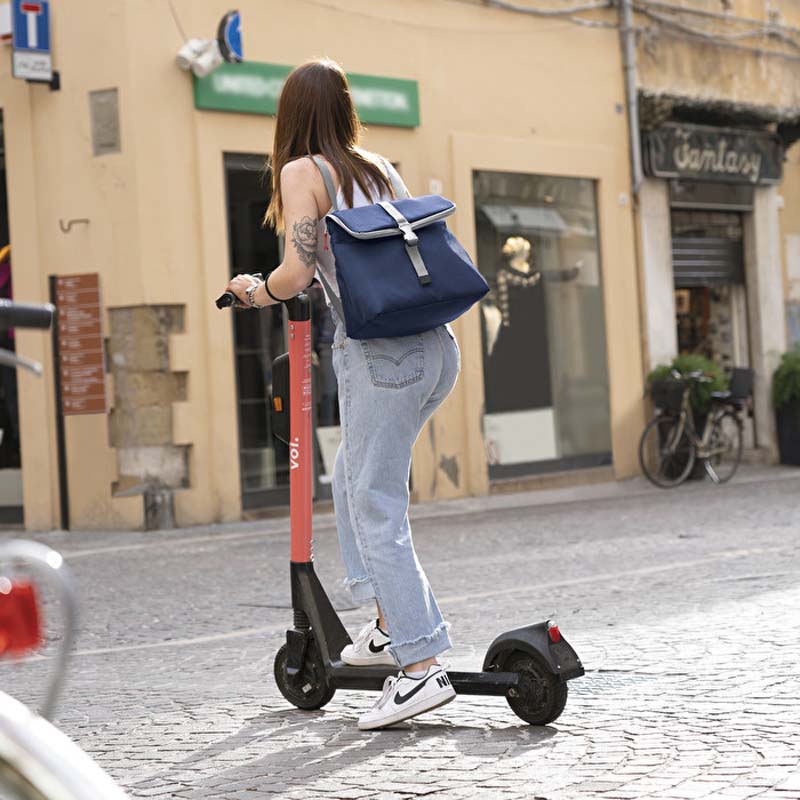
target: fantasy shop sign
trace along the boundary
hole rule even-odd
[[[704,181],[755,184],[771,184],[780,182],[782,175],[783,150],[779,138],[769,133],[672,123],[666,123],[656,130],[644,134],[646,173],[655,177],[692,179]]]

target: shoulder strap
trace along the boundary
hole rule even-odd
[[[325,162],[318,156],[309,156],[315,164],[319,170],[323,179],[332,207],[332,211],[338,210],[338,203],[336,190],[330,170]],[[316,274],[323,286],[332,306],[343,325],[345,324],[345,318],[342,304],[340,299],[325,276],[322,270],[317,265]]]
[[[394,168],[388,160],[382,156],[379,156],[384,167],[384,169],[389,179],[396,197],[397,198],[409,198],[412,196],[408,189]]]
[[[330,170],[325,162],[319,156],[313,155],[311,158],[319,170],[322,176],[332,207],[333,211],[339,210],[337,195],[332,175]]]

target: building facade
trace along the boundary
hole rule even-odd
[[[5,509],[23,509],[26,528],[136,528],[172,518],[180,525],[230,520],[287,502],[287,455],[270,435],[268,407],[272,359],[285,349],[285,322],[280,309],[230,314],[213,306],[231,273],[268,271],[279,263],[283,242],[260,224],[270,191],[263,172],[273,136],[275,104],[287,69],[311,57],[328,56],[346,67],[366,130],[364,145],[392,159],[414,193],[444,193],[459,206],[451,226],[491,285],[491,294],[455,324],[464,366],[457,388],[419,438],[410,476],[416,500],[483,494],[543,473],[627,477],[637,474],[636,446],[647,412],[643,396],[646,370],[678,349],[673,239],[697,226],[699,208],[675,205],[676,193],[695,178],[646,176],[637,187],[617,10],[600,8],[572,22],[452,0],[411,0],[406,3],[245,0],[240,4],[246,60],[196,80],[174,64],[184,35],[211,38],[226,7],[215,1],[173,0],[177,25],[168,4],[139,0],[73,1],[69,13],[52,4],[53,54],[61,89],[15,79],[0,65],[7,220],[14,298],[36,302],[55,295],[65,305],[96,304],[105,398],[88,402],[79,326],[55,339],[29,331],[15,333],[15,348],[47,365],[44,380],[20,374],[17,390],[20,463],[0,470]],[[796,61],[768,53],[746,55],[756,63],[743,80],[704,80],[719,48],[670,35],[637,13],[637,127],[656,140],[680,124],[752,131],[765,148],[780,146],[780,182],[725,183],[744,196],[739,209],[713,208],[707,225],[743,240],[744,290],[728,289],[731,304],[744,303],[749,329],[734,360],[752,362],[763,382],[787,335],[784,297],[800,299],[797,234],[785,217],[800,205],[800,159],[781,163],[792,113],[800,104],[783,82],[797,71]],[[314,291],[316,497],[325,499],[339,431],[330,353],[330,320],[318,291]],[[781,109],[777,118],[752,120],[683,116],[683,98]],[[757,417],[758,444],[770,445],[769,423]],[[680,48],[690,51],[696,71],[687,77]],[[761,19],[762,3],[735,12]],[[720,195],[703,186],[702,202]]]
[[[797,234],[800,217],[796,196],[800,95],[798,47],[800,4],[749,2],[729,3],[695,2],[672,5],[646,3],[636,20],[647,27],[638,47],[638,94],[644,170],[638,212],[646,368],[667,362],[678,353],[701,353],[728,368],[747,367],[754,369],[754,419],[747,424],[746,443],[768,461],[775,459],[774,415],[770,403],[771,376],[788,342],[786,325],[796,318]]]

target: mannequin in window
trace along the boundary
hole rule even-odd
[[[508,286],[527,288],[537,285],[542,277],[539,271],[532,271],[531,258],[531,242],[522,236],[512,236],[507,238],[501,250],[504,261],[497,271],[496,284],[492,293],[481,306],[487,333],[486,339],[487,355],[491,355],[497,342],[501,327],[511,327],[508,294]]]

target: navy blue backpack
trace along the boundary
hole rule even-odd
[[[463,248],[447,228],[445,219],[457,210],[454,203],[436,194],[412,198],[388,166],[386,170],[398,199],[379,202],[351,209],[340,210],[330,170],[320,158],[313,156],[322,175],[333,207],[325,219],[336,267],[336,274],[340,295],[336,295],[320,269],[317,273],[350,339],[365,339],[406,336],[430,330],[458,318],[488,292],[489,288]]]

